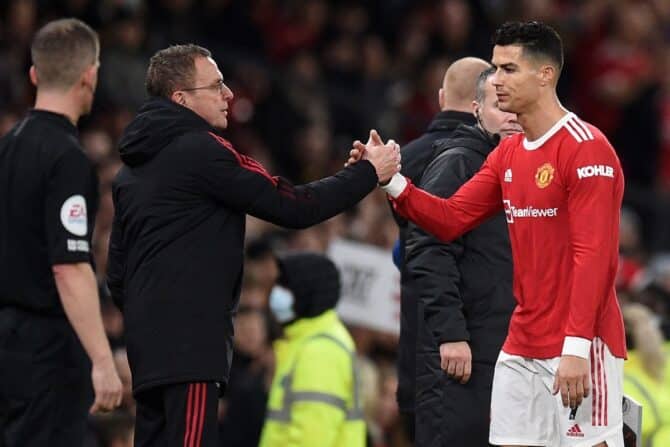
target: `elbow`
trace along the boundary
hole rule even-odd
[[[69,263],[67,264],[56,264],[52,266],[52,272],[56,281],[61,281],[59,280],[70,278],[74,275],[80,274],[85,272],[87,268],[90,269],[90,264],[86,263]]]

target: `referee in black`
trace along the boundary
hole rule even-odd
[[[111,410],[121,402],[122,387],[102,325],[96,281],[91,264],[91,240],[98,199],[96,174],[83,152],[77,138],[76,124],[79,118],[90,111],[96,86],[99,61],[99,43],[97,35],[89,26],[76,19],[63,19],[49,23],[39,30],[32,43],[30,79],[37,88],[35,108],[0,140],[0,447],[82,446],[87,412]],[[96,399],[91,407],[91,379]]]

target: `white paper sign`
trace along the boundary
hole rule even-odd
[[[622,407],[623,413],[623,422],[631,429],[632,429],[636,436],[636,447],[641,447],[642,419],[642,406],[637,402],[628,396],[624,395]]]
[[[400,292],[400,273],[392,261],[391,252],[377,247],[352,241],[336,240],[330,245],[328,254],[335,263],[340,271],[342,286],[341,298],[336,311],[345,322],[395,334],[399,334]]]

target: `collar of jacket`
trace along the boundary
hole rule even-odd
[[[458,125],[463,123],[468,125],[472,125],[476,124],[476,119],[472,113],[448,110],[438,112],[433,119],[427,129],[428,132],[445,131],[449,131],[455,129]]]
[[[483,157],[487,157],[492,150],[498,145],[499,140],[496,140],[478,126],[473,126],[461,124],[453,131],[450,137],[442,140],[438,140],[435,144],[436,151],[435,156],[442,153],[447,150],[454,148],[462,147],[480,153]]]
[[[331,309],[315,317],[309,318],[301,318],[284,328],[284,337],[287,341],[294,342],[295,340],[307,338],[324,331],[339,320],[335,311]]]

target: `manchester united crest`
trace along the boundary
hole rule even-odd
[[[541,189],[543,189],[550,185],[554,177],[554,167],[550,163],[546,163],[541,166],[538,169],[535,176],[536,185]]]

